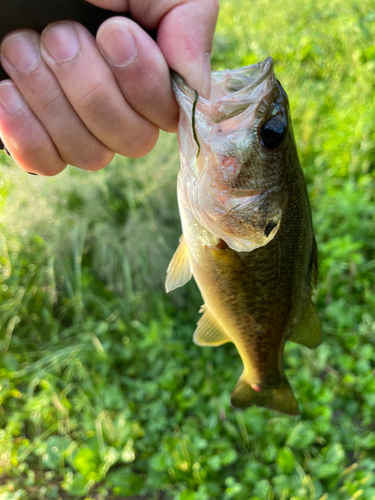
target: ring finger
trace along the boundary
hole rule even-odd
[[[113,158],[113,153],[106,147],[88,130],[67,99],[56,78],[40,56],[40,35],[30,30],[16,31],[5,37],[1,45],[1,61],[4,68],[15,83],[35,115],[30,122],[26,121],[23,127],[30,130],[37,118],[44,127],[55,145],[61,157],[65,162],[87,170],[94,170],[104,167]],[[22,150],[22,141],[19,146]]]

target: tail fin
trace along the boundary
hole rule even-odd
[[[271,409],[291,415],[298,415],[299,411],[297,403],[294,397],[289,384],[287,380],[283,380],[280,386],[273,388],[262,388],[259,392],[254,390],[250,385],[241,378],[240,378],[231,396],[231,403],[236,408],[245,408],[254,405]]]

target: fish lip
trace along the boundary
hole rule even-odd
[[[175,87],[189,98],[194,99],[195,97],[195,92],[178,73],[172,70],[170,70],[172,82],[172,87],[175,91],[174,87]]]
[[[255,64],[232,70],[216,71],[212,72],[212,79],[214,83],[219,83],[226,75],[230,74],[232,78],[237,78],[243,82],[246,77],[249,81],[248,85],[243,86],[234,92],[228,93],[228,95],[220,98],[220,102],[231,101],[241,96],[247,94],[252,90],[259,86],[263,81],[273,73],[273,57],[269,57],[264,60]],[[260,71],[257,77],[253,78],[245,73],[255,73],[260,70]]]
[[[210,106],[211,110],[211,118],[214,123],[220,123],[241,113],[246,110],[249,106],[269,93],[273,87],[276,81],[273,69],[273,61],[272,57],[268,57],[264,61],[251,65],[237,69],[212,72],[211,75],[212,87],[216,89],[216,93],[226,94],[216,98],[206,99],[202,96],[198,96],[197,103],[205,107]],[[192,102],[196,100],[196,91],[190,87],[182,77],[171,69],[172,87],[176,96],[181,93]],[[232,81],[237,79],[237,84],[238,90],[230,91],[237,85]],[[215,92],[211,91],[211,97]]]
[[[232,70],[215,71],[211,72],[211,78],[214,83],[220,83],[220,80],[224,77],[229,74],[234,77],[240,78],[242,76],[246,73],[254,72],[259,69],[261,70],[258,77],[254,78],[249,77],[249,84],[241,87],[239,90],[230,93],[216,100],[225,101],[231,101],[237,97],[246,94],[251,90],[260,85],[270,74],[273,70],[273,57],[268,57],[264,60],[255,64]],[[195,98],[195,92],[178,73],[173,70],[170,70],[172,81],[180,91],[184,93],[188,97]],[[202,99],[201,95],[198,99]],[[206,101],[209,100],[202,98]]]

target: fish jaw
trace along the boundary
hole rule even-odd
[[[241,113],[250,106],[258,101],[260,96],[262,97],[272,90],[274,84],[275,78],[273,70],[273,59],[269,57],[260,63],[233,70],[216,71],[211,73],[211,94],[209,99],[199,97],[200,107],[209,120],[205,123],[200,122],[199,128],[202,134],[205,126],[209,128],[212,123],[220,123],[229,119]],[[188,86],[181,76],[172,71],[172,84],[174,93],[180,107],[186,114],[190,115],[196,95],[194,90]]]
[[[179,138],[181,169],[179,176],[179,185],[197,220],[214,236],[225,241],[234,251],[247,252],[269,243],[277,234],[288,195],[284,187],[283,161],[280,169],[280,154],[269,155],[260,144],[259,133],[261,115],[268,113],[281,113],[287,105],[283,103],[284,94],[274,76],[272,58],[268,58],[261,63],[237,70],[212,73],[212,89],[210,99],[200,97],[175,73],[172,77],[174,92],[180,107]],[[275,93],[270,105],[264,100]]]
[[[185,164],[194,172],[200,172],[207,163],[213,162],[212,154],[225,153],[229,144],[235,143],[237,147],[241,145],[248,134],[248,130],[255,118],[255,111],[261,101],[273,88],[275,84],[275,76],[273,70],[273,61],[271,56],[264,61],[241,69],[212,72],[211,93],[210,100],[201,96],[197,99],[196,91],[188,86],[186,82],[176,73],[172,71],[172,86],[175,96],[180,108],[180,119],[178,127],[178,135],[180,143],[180,152]],[[196,101],[194,112],[195,130],[199,137],[200,153],[198,157],[198,145],[194,139],[192,127],[194,102]],[[190,140],[186,141],[187,136]]]

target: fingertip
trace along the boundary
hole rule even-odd
[[[182,76],[189,85],[201,95],[208,97],[210,93],[211,79],[210,58],[213,40],[219,9],[219,4],[217,0],[194,0],[190,2],[181,4],[173,9],[162,19],[158,31],[157,41],[170,68]]]
[[[142,140],[136,144],[132,150],[128,151],[126,156],[136,159],[137,158],[141,158],[145,156],[152,151],[156,144],[158,140],[159,136],[159,128],[155,126],[146,134],[139,135],[142,137]]]
[[[11,154],[6,146],[3,141],[0,135],[0,150],[3,150],[7,156],[11,157]]]
[[[5,145],[13,160],[25,171],[48,176],[55,175],[60,172],[66,167],[66,163],[62,160],[45,129],[33,114],[17,88],[12,81],[6,80],[1,82],[0,87],[0,134]]]
[[[43,31],[41,35],[41,53],[43,58],[51,64],[65,64],[73,61],[79,57],[81,51],[79,35],[78,36],[79,27],[78,23],[69,21],[60,21],[49,24]]]
[[[4,110],[8,115],[12,115],[16,114],[22,110],[26,103],[24,99],[14,83],[10,80],[4,80],[0,82],[0,104]]]
[[[99,30],[97,36],[97,42],[100,52],[109,64],[125,99],[134,110],[164,131],[175,132],[177,128],[178,116],[178,107],[172,93],[169,67],[160,49],[153,39],[138,25],[131,20],[117,17],[104,21]]]
[[[107,148],[103,148],[102,151],[93,158],[89,158],[85,161],[79,164],[75,165],[78,168],[88,171],[92,171],[92,172],[100,170],[104,168],[113,160],[115,153]]]
[[[131,25],[131,22],[120,17],[114,17],[104,22],[100,27],[96,36],[98,47],[103,56],[111,66],[118,68],[122,68],[134,62],[137,56],[138,50],[135,33],[134,35]]]

